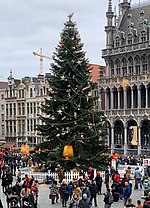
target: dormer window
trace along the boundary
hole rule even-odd
[[[128,36],[128,45],[132,45],[132,35],[130,33]]]
[[[120,41],[119,37],[116,37],[115,42],[115,46],[116,48],[120,47]]]
[[[146,32],[144,30],[141,34],[141,42],[145,42],[146,40]]]

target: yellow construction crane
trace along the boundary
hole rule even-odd
[[[50,59],[51,60],[54,58],[47,56],[43,55],[43,52],[41,47],[40,50],[40,54],[39,54],[35,52],[33,52],[34,57],[35,56],[39,56],[40,58],[40,75],[43,75],[43,58]]]

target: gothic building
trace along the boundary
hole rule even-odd
[[[150,154],[150,1],[139,3],[139,2],[135,5],[131,5],[131,1],[127,0],[122,0],[119,6],[119,13],[117,16],[112,9],[112,0],[108,0],[108,11],[106,12],[107,24],[105,28],[106,36],[106,48],[102,50],[102,57],[104,58],[106,65],[106,75],[99,83],[100,96],[105,100],[101,108],[104,110],[107,117],[107,122],[106,126],[108,143],[111,149],[111,152],[117,152],[125,155],[130,154]]]

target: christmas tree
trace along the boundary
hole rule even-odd
[[[72,13],[65,24],[60,37],[60,41],[53,56],[54,62],[51,66],[52,74],[48,81],[49,83],[49,96],[44,105],[42,105],[42,111],[45,116],[39,116],[43,124],[38,126],[39,131],[47,140],[48,145],[53,151],[48,154],[48,161],[51,166],[61,165],[67,169],[70,169],[78,166],[83,169],[86,169],[90,166],[97,168],[102,167],[105,158],[102,156],[106,149],[104,138],[101,134],[100,130],[105,120],[103,113],[95,110],[95,104],[97,101],[97,97],[93,99],[92,92],[96,85],[91,80],[91,70],[89,62],[85,56],[85,52],[83,52],[83,46],[76,25],[72,20]],[[74,156],[70,152],[62,154],[66,148],[73,148]]]

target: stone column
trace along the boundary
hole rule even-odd
[[[147,84],[145,88],[146,90],[146,110],[148,107],[148,98],[149,100],[148,95],[148,87]]]
[[[106,98],[108,98],[106,89],[105,91],[105,110],[108,110],[108,99]]]
[[[141,90],[142,89],[138,88],[138,102],[137,100],[138,104],[138,109],[142,108],[141,107]]]
[[[115,109],[114,108],[114,94],[111,88],[111,110]]]
[[[124,88],[124,109],[127,109],[127,90],[128,89]]]
[[[138,126],[138,142],[137,140],[138,144],[138,155],[142,154],[141,153],[141,126]]]
[[[118,110],[120,110],[120,90],[118,89],[117,93],[118,91]]]
[[[114,126],[112,126],[111,129],[111,153],[114,153]]]
[[[133,88],[131,88],[131,109],[135,108],[134,107],[134,99]]]
[[[124,130],[124,156],[128,155],[127,154],[128,143],[127,138],[127,127],[125,125]]]

